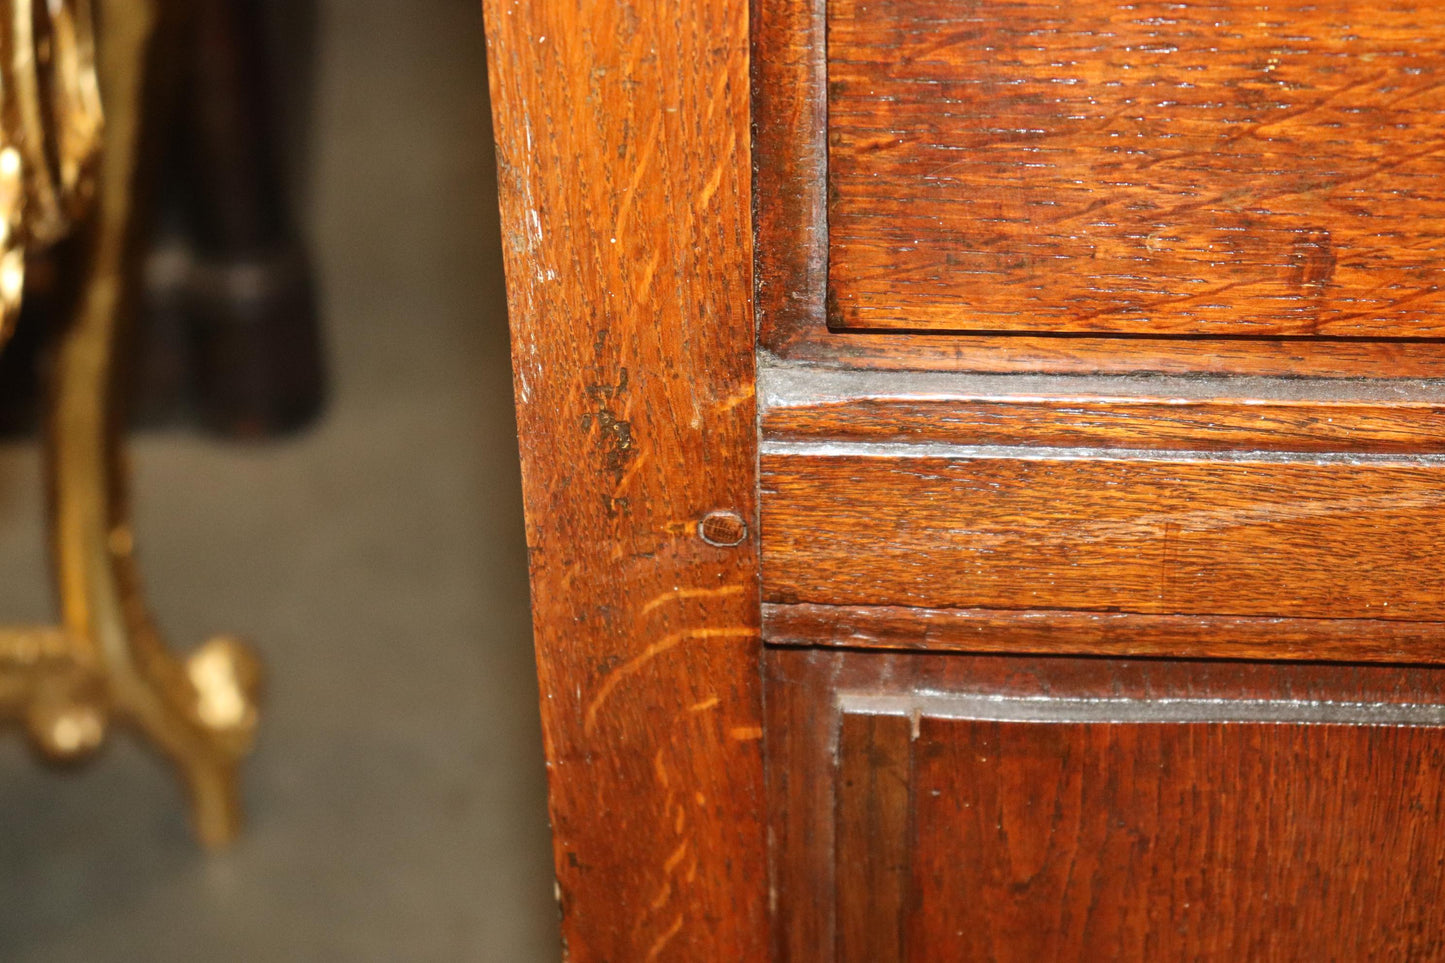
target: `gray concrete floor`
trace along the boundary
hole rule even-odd
[[[140,547],[154,607],[175,643],[188,646],[219,630],[253,638],[269,665],[269,699],[259,747],[246,772],[251,826],[234,851],[209,857],[193,847],[171,773],[123,732],[86,768],[62,772],[40,768],[13,733],[0,742],[0,961],[526,961],[558,958],[527,606],[527,590],[478,5],[470,0],[322,0],[307,223],[320,264],[335,384],[332,407],[315,431],[273,446],[226,446],[183,434],[146,435],[133,447]],[[33,444],[0,448],[0,616],[14,622],[48,618],[38,456]]]

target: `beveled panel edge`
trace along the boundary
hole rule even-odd
[[[1181,400],[1210,400],[1239,402],[1364,402],[1445,405],[1445,378],[1337,378],[1153,374],[1129,373],[1099,376],[1062,373],[1002,373],[932,370],[882,371],[791,362],[760,350],[757,371],[760,408],[805,407],[877,397],[905,400],[936,398],[990,398],[1063,400],[1144,400],[1164,403]]]
[[[916,720],[922,717],[963,721],[1083,724],[1194,724],[1205,723],[1323,725],[1357,725],[1435,727],[1445,725],[1445,705],[1322,701],[1291,699],[1208,698],[1094,698],[919,692],[904,694],[880,694],[863,691],[841,691],[834,696],[841,714],[904,716]]]
[[[789,363],[764,355],[759,363],[759,401],[764,440],[822,440],[979,445],[1027,445],[1100,449],[1400,453],[1445,452],[1445,380],[1431,380],[1119,375],[993,374],[932,371],[881,372]]]
[[[1376,619],[1319,619],[1245,616],[1167,615],[1076,610],[951,608],[947,609],[900,606],[861,606],[765,602],[762,607],[764,642],[775,647],[947,653],[1072,655],[1123,657],[1289,661],[1345,661],[1367,663],[1430,665],[1445,662],[1445,623]]]
[[[935,459],[951,461],[974,461],[988,459],[1023,461],[1144,461],[1162,463],[1205,462],[1253,464],[1368,465],[1403,465],[1434,468],[1445,468],[1445,454],[1429,453],[1248,450],[1244,451],[1216,450],[1090,447],[1050,445],[974,445],[940,442],[908,442],[833,440],[770,440],[761,442],[762,457],[859,458],[890,460]]]

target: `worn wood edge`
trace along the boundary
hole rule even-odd
[[[949,609],[896,606],[842,606],[812,603],[763,603],[763,641],[772,646],[934,652],[1309,661],[1337,661],[1432,665],[1445,662],[1445,623],[1360,619],[1322,619],[1144,614],[1058,610]]]
[[[1445,375],[1445,342],[1433,341],[1181,338],[1014,335],[893,334],[831,331],[823,319],[802,318],[795,328],[770,332],[760,343],[776,357],[792,362],[891,371],[947,371],[989,373],[1244,375],[1271,377],[1357,378],[1363,376],[1432,379]]]
[[[887,399],[979,399],[1108,400],[1170,402],[1174,400],[1297,403],[1377,403],[1445,406],[1445,379],[1365,378],[1340,379],[1252,376],[1195,376],[1127,374],[1108,376],[1032,373],[1007,374],[920,370],[883,373],[873,370],[790,364],[764,355],[757,370],[759,403],[764,412],[781,407],[810,407],[867,397]]]
[[[785,364],[767,358],[759,368],[758,390],[763,437],[770,440],[851,440],[984,445],[1035,444],[1060,447],[1367,452],[1429,452],[1445,450],[1445,381],[1236,377],[1012,375],[935,372],[882,372]]]
[[[1082,724],[1220,724],[1373,725],[1437,728],[1445,725],[1445,706],[1429,703],[1334,701],[1289,698],[1173,697],[1160,698],[1043,696],[1039,697],[926,692],[878,694],[862,691],[843,690],[834,699],[843,716],[929,718],[968,721]]]
[[[1154,448],[1071,447],[1034,445],[963,444],[944,442],[906,442],[854,440],[769,439],[761,444],[764,476],[793,458],[832,459],[867,459],[901,464],[920,459],[950,462],[991,460],[1030,461],[1146,462],[1156,464],[1206,463],[1244,465],[1334,465],[1445,468],[1445,454],[1426,452],[1315,451]]]
[[[668,0],[645,8],[604,0],[583,7],[485,0],[488,59],[497,150],[538,669],[564,958],[572,960],[760,960],[768,958],[767,839],[763,823],[762,720],[756,537],[730,547],[710,546],[699,537],[699,519],[717,509],[757,517],[749,175],[747,8],[726,0]]]

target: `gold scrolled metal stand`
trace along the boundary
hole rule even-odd
[[[228,637],[212,639],[182,660],[170,653],[147,612],[135,563],[114,402],[121,323],[136,288],[135,198],[142,168],[146,100],[155,70],[156,42],[166,11],[165,0],[98,0],[102,31],[98,59],[89,0],[0,0],[0,281],[0,342],[14,323],[23,287],[25,252],[53,243],[75,226],[85,252],[72,312],[57,349],[46,445],[51,485],[52,547],[61,614],[60,627],[0,629],[0,714],[23,722],[39,748],[49,756],[68,760],[97,748],[113,720],[135,728],[173,762],[188,789],[196,832],[204,843],[218,847],[233,839],[241,825],[237,765],[251,747],[260,667],[248,648]],[[100,103],[107,105],[103,136]]]

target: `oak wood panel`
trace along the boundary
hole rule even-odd
[[[828,331],[826,306],[828,269],[825,5],[821,0],[753,0],[753,85],[757,315],[760,345],[771,355],[788,360],[890,370],[1033,371],[1084,373],[1160,372],[1346,377],[1364,374],[1400,378],[1438,377],[1445,368],[1445,345],[1434,341],[1378,341],[1326,338],[1304,341],[1274,338],[1219,339],[1026,335],[994,336],[849,332],[846,336]]]
[[[1442,716],[1441,670],[1223,662],[1180,662],[770,650],[766,661],[774,883],[782,909],[773,928],[779,959],[825,963],[838,959],[839,774],[865,765],[838,755],[846,716],[881,711],[918,723],[912,751],[910,878],[908,931],[911,959],[1428,959],[1440,954],[1442,865],[1437,856],[1445,733],[1438,725],[1356,724],[1281,721],[1080,723],[1065,716],[1129,705],[1146,715],[1186,700],[1223,720],[1239,705],[1241,721],[1272,707],[1320,719],[1320,707],[1340,706],[1339,716]],[[987,704],[1012,698],[1030,713],[1060,715],[1047,723],[967,722],[961,703]],[[1026,732],[1008,746],[967,740],[959,727]],[[970,952],[963,940],[983,940],[998,953]],[[1076,871],[1061,887],[1070,852]],[[901,769],[891,752],[881,768]],[[1177,918],[1187,931],[1167,932]]]
[[[822,370],[807,366],[771,364],[760,368],[761,425],[765,437],[776,440],[824,440],[1176,450],[1402,453],[1445,452],[1445,396],[1435,384],[1307,379],[1012,376]]]
[[[910,886],[911,839],[912,733],[907,717],[857,713],[844,716],[839,722],[836,788],[836,866],[838,919],[837,958],[844,963],[901,963],[904,957],[904,918]]]
[[[1438,902],[1445,893],[1445,866],[1437,854],[1445,823],[1445,729],[1427,727],[1245,723],[1090,723],[974,721],[923,717],[914,750],[915,778],[906,808],[914,818],[913,904],[905,925],[908,960],[1173,959],[1433,959],[1445,952]]]
[[[1018,609],[1091,609],[1146,613],[1431,620],[1445,619],[1445,571],[1433,563],[1445,530],[1445,466],[1423,459],[1311,456],[1185,457],[1179,454],[1113,453],[888,445],[768,442],[762,461],[763,593],[768,602]]]
[[[762,636],[769,644],[936,652],[1059,653],[1146,657],[1324,660],[1396,663],[1445,663],[1445,623],[1370,619],[1315,619],[1190,615],[1145,615],[1134,613],[1028,609],[1020,610],[886,606],[764,603]]]
[[[755,429],[750,264],[747,10],[734,0],[663,0],[644,6],[606,0],[566,4],[487,0],[486,9],[539,676],[563,933],[570,960],[760,960],[768,953],[755,541],[719,548],[700,539],[698,520],[715,509],[755,516]]]
[[[1445,12],[1437,3],[1402,0],[1362,8],[1353,0],[1216,0],[1200,3],[1145,0],[1122,9],[1112,0],[999,0],[983,6],[944,0],[830,0],[828,7],[829,262],[834,325],[860,328],[1304,336],[1440,337],[1445,219],[1439,116],[1445,109]]]

